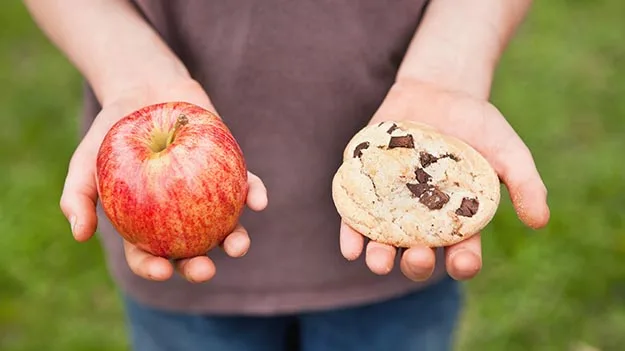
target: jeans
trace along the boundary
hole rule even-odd
[[[462,303],[460,284],[447,277],[442,281],[424,290],[412,293],[393,299],[361,306],[293,315],[263,317],[255,316],[223,316],[179,314],[152,309],[137,302],[126,296],[125,301],[133,351],[289,351],[293,350],[310,351],[407,351],[411,350],[428,351],[447,351],[452,349],[454,333]]]

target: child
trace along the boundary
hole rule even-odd
[[[394,248],[373,242],[365,243],[362,236],[342,224],[332,202],[330,184],[348,140],[364,125],[392,118],[420,120],[467,141],[491,162],[508,188],[520,217],[529,227],[545,226],[549,216],[545,189],[528,150],[497,109],[488,103],[491,81],[500,55],[529,7],[530,0],[484,1],[433,0],[353,1],[215,0],[211,1],[125,0],[24,0],[40,27],[73,63],[87,80],[84,115],[85,133],[71,160],[61,202],[76,241],[86,241],[99,228],[111,274],[123,292],[134,351],[194,350],[287,350],[289,336],[296,335],[301,350],[416,350],[435,351],[451,349],[462,296],[457,281],[474,277],[481,268],[480,235],[438,252],[419,246],[399,254]],[[112,124],[126,114],[148,104],[177,100],[190,101],[217,112],[231,129],[243,149],[250,172],[249,210],[241,218],[242,227],[231,234],[219,248],[203,256],[174,263],[152,256],[122,240],[96,206],[95,157],[102,138]]]

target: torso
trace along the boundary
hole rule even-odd
[[[201,83],[243,149],[249,169],[263,179],[269,191],[269,207],[261,213],[245,213],[242,219],[252,238],[252,248],[243,259],[230,259],[218,250],[210,253],[217,265],[217,276],[207,284],[191,285],[178,278],[165,283],[147,282],[133,275],[126,266],[119,238],[104,218],[100,215],[100,229],[114,278],[126,291],[140,300],[164,308],[204,312],[279,313],[348,305],[390,297],[423,286],[409,281],[397,270],[385,277],[374,276],[361,260],[349,264],[341,255],[338,247],[340,219],[331,198],[331,179],[340,164],[343,150],[350,138],[368,122],[392,84],[401,59],[418,24],[425,4],[425,0],[363,1],[301,1],[269,0],[203,1],[135,0],[139,9],[186,64],[193,77]],[[98,110],[92,95],[88,93],[86,118],[89,123]],[[436,276],[440,277],[443,271],[438,266]]]

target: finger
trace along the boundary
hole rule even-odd
[[[191,283],[199,283],[208,281],[214,277],[216,273],[216,269],[213,261],[208,256],[200,256],[192,258],[180,260],[176,262],[176,270]]]
[[[470,279],[476,276],[482,268],[481,237],[479,233],[466,240],[451,246],[447,247],[445,251],[447,271],[451,277],[457,280],[463,280]]]
[[[518,216],[527,226],[536,229],[544,227],[549,221],[550,213],[547,201],[547,190],[539,174],[529,149],[520,141],[511,144],[499,153],[500,166],[498,171],[510,194],[510,196]]]
[[[248,179],[249,189],[247,197],[247,206],[251,209],[255,211],[261,211],[265,209],[268,203],[267,192],[265,185],[259,177],[248,171]]]
[[[239,224],[233,232],[227,236],[222,245],[223,249],[228,255],[235,258],[244,256],[248,251],[250,247],[251,241],[247,231],[244,227]]]
[[[145,279],[157,281],[163,281],[169,279],[173,274],[173,268],[170,262],[165,258],[154,256],[140,249],[134,245],[124,240],[124,249],[127,262],[132,272]]]
[[[365,259],[367,265],[372,272],[379,275],[385,275],[391,272],[393,267],[397,251],[394,247],[376,242],[372,241],[368,243],[366,250],[366,255]]]
[[[364,238],[362,235],[351,228],[343,222],[341,222],[340,229],[340,249],[342,254],[347,260],[352,261],[357,259],[361,254],[363,250],[364,246]]]
[[[435,266],[435,261],[436,259],[434,250],[428,247],[421,246],[417,247],[412,247],[405,251],[400,262],[400,268],[403,274],[408,278],[414,281],[423,281],[428,279],[433,273]]]
[[[94,233],[97,226],[96,204],[97,198],[97,191],[95,181],[95,161],[86,144],[87,141],[83,141],[76,150],[70,162],[62,193],[59,204],[64,215],[70,223],[73,236],[78,241],[87,241]]]

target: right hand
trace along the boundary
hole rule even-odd
[[[196,104],[214,112],[215,110],[203,89],[195,80],[185,79],[174,83],[168,81],[164,89],[151,87],[134,88],[104,104],[102,109],[95,119],[89,130],[75,151],[71,159],[60,202],[62,211],[70,223],[74,238],[81,243],[94,236],[97,226],[96,204],[98,197],[95,178],[97,153],[104,137],[113,124],[131,112],[149,104],[170,101],[185,101]],[[134,273],[146,279],[160,281],[170,279],[175,269],[190,282],[204,282],[209,280],[215,275],[216,269],[212,260],[205,255],[176,261],[173,266],[168,259],[151,255],[124,240],[125,255],[130,268]],[[240,257],[246,254],[250,245],[250,239],[246,230],[240,224],[220,245],[230,257]],[[247,206],[254,211],[261,211],[266,207],[268,199],[265,186],[258,176],[248,173],[249,190],[247,197]]]

